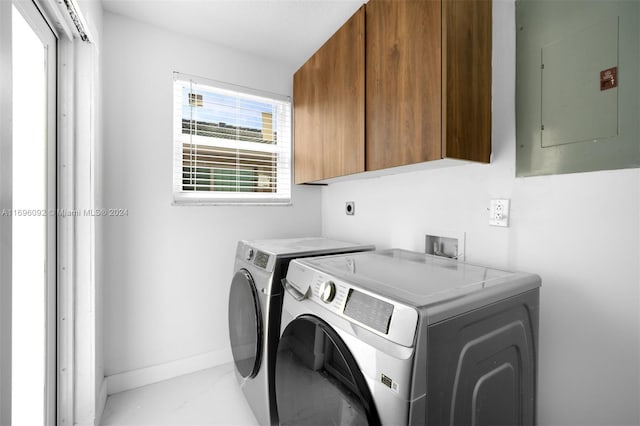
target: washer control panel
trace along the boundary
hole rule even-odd
[[[297,291],[302,296],[298,301],[306,303],[315,303],[343,318],[389,340],[407,347],[413,346],[418,319],[418,314],[415,308],[402,304],[350,283],[344,282],[324,273],[298,263],[294,260],[291,264],[287,276],[287,280]]]
[[[382,333],[387,334],[394,309],[394,305],[385,301],[381,300],[370,295],[354,289],[349,289],[343,313],[347,316],[360,322]]]

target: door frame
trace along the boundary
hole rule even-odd
[[[46,327],[45,332],[45,361],[44,416],[45,425],[55,424],[56,418],[57,359],[55,355],[57,350],[57,254],[57,222],[55,213],[57,208],[57,129],[58,116],[57,111],[58,73],[57,52],[58,36],[34,2],[26,0],[15,0],[7,2],[8,20],[7,31],[12,33],[13,21],[13,5],[44,46],[44,65],[46,69],[46,152],[45,162],[47,184],[46,191],[46,221],[45,310]],[[10,165],[11,173],[10,179],[3,180],[3,192],[12,194],[13,162],[4,157],[3,165]],[[12,257],[12,238],[6,237],[7,233],[3,231],[2,236],[8,253],[2,255],[6,262]],[[7,69],[13,67],[12,44],[3,53],[3,57],[8,51]],[[11,291],[13,270],[9,267],[10,274],[4,281],[7,291]],[[7,302],[6,312],[12,316],[12,297],[2,298]],[[4,140],[8,149],[12,151],[13,140],[12,135]],[[2,406],[10,405],[2,411],[10,412],[11,398],[2,401]],[[11,122],[2,124],[6,131],[12,132],[12,119]],[[3,219],[8,219],[4,225],[13,224],[12,215],[4,215]],[[10,78],[2,83],[8,84],[13,96],[13,88],[12,79]],[[3,343],[3,347],[11,348],[10,336]],[[12,103],[12,96],[7,96],[6,101]],[[11,380],[7,380],[9,395]],[[11,117],[14,111],[10,111]]]
[[[53,404],[57,418],[52,424],[70,425],[77,424],[97,424],[106,399],[105,380],[96,377],[96,303],[94,217],[68,216],[57,214],[57,261],[54,266],[57,271],[56,330],[57,356],[53,370],[57,380],[57,400]],[[98,46],[86,22],[75,0],[32,0],[57,37],[57,149],[56,158],[58,211],[77,212],[94,208],[95,142],[99,137],[98,100],[100,88]],[[12,222],[10,216],[0,221],[0,425],[11,425],[11,308],[12,258],[11,254]],[[11,59],[12,39],[12,1],[0,1],[0,161],[12,157],[12,63]],[[0,210],[12,210],[12,167],[0,167]]]
[[[0,169],[0,211],[12,211],[12,161],[4,161],[12,158],[12,63],[11,59],[12,39],[12,2],[0,1],[0,164],[6,163]],[[0,220],[0,425],[11,425],[11,372],[12,312],[11,308],[12,292],[12,216],[2,216]]]
[[[40,40],[45,46],[45,61],[47,73],[47,113],[46,162],[47,192],[46,207],[49,212],[57,210],[57,128],[58,110],[57,91],[58,86],[57,69],[57,45],[58,37],[38,8],[32,1],[13,0],[13,4]],[[45,339],[46,362],[45,367],[45,425],[54,424],[56,420],[57,356],[51,356],[57,354],[57,225],[56,214],[47,214],[46,219],[46,266],[45,313],[46,322]]]

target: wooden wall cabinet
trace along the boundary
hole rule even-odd
[[[489,162],[491,147],[491,79],[492,9],[490,0],[397,1],[389,0],[371,0],[366,8],[366,170],[375,170],[445,158],[452,158],[484,162]]]
[[[295,183],[311,182],[364,171],[374,171],[446,158],[450,158],[489,163],[491,151],[491,111],[492,7],[491,0],[423,0],[419,1],[369,0],[364,9],[364,60],[360,63],[360,54],[353,55],[359,45],[337,47],[337,43],[358,43],[361,38],[345,36],[352,21],[362,21],[362,8],[294,75]],[[364,76],[364,92],[352,89],[360,84],[337,87],[335,79],[357,80],[340,73]],[[359,112],[355,108],[363,108],[362,121]],[[363,152],[364,166],[359,164]],[[312,77],[311,69],[318,73]]]
[[[363,5],[294,75],[293,99],[294,113],[294,138],[295,184],[304,183],[361,172],[365,171],[364,108],[365,81],[364,76],[364,26],[365,14]]]

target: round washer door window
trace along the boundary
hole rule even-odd
[[[275,390],[278,416],[281,425],[364,425],[379,425],[380,421],[369,389],[365,379],[348,347],[328,324],[315,316],[303,315],[288,324],[279,342],[276,363],[276,373]]]
[[[234,276],[231,285],[229,300],[229,331],[231,347],[235,365],[242,377],[252,378],[259,372],[262,352],[262,338],[263,330],[259,296],[251,274],[246,269],[241,269]]]

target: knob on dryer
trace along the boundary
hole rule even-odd
[[[331,281],[326,281],[321,284],[319,291],[319,297],[324,303],[328,303],[332,302],[335,297],[336,291],[335,284]]]
[[[253,248],[249,248],[246,250],[245,259],[247,260],[251,260],[252,257],[254,252]]]

